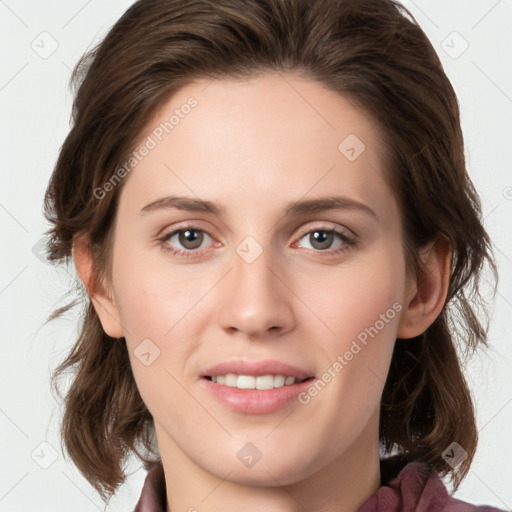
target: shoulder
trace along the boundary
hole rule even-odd
[[[442,509],[443,512],[506,512],[505,509],[499,509],[491,506],[485,505],[475,505],[455,498],[450,496],[446,504],[445,508]]]
[[[382,511],[391,512],[504,512],[504,509],[500,509],[489,506],[472,504],[458,499],[449,494],[444,484],[436,473],[430,471],[425,465],[418,462],[409,462],[399,471],[397,475],[392,477],[358,508],[356,512],[378,512]]]

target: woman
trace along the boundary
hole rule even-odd
[[[122,17],[96,49],[82,59],[75,71],[74,125],[63,146],[46,194],[47,217],[51,222],[50,259],[73,259],[85,292],[86,308],[82,329],[73,351],[55,372],[55,379],[71,367],[77,372],[65,399],[62,433],[66,449],[79,469],[106,500],[124,480],[123,463],[134,452],[149,471],[136,511],[245,510],[277,511],[472,510],[477,507],[451,497],[439,477],[448,476],[456,489],[468,471],[476,449],[477,433],[472,401],[455,347],[459,339],[469,351],[486,343],[486,330],[475,315],[480,299],[477,280],[485,263],[495,270],[489,238],[482,224],[479,200],[465,169],[463,142],[456,96],[427,37],[405,9],[390,0],[237,0],[209,1],[139,0]]]

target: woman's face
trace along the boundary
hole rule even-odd
[[[296,482],[350,455],[378,453],[379,405],[408,292],[398,205],[384,179],[384,149],[380,146],[376,124],[350,102],[316,82],[290,74],[266,74],[243,82],[225,79],[196,81],[177,92],[148,125],[137,147],[140,159],[125,178],[116,217],[113,253],[112,289],[139,391],[154,419],[161,456],[236,482],[276,485]]]

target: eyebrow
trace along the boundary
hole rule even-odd
[[[285,216],[296,216],[307,213],[323,212],[330,210],[354,210],[366,213],[376,218],[377,216],[373,210],[367,205],[356,200],[343,196],[330,196],[319,198],[299,201],[288,204],[285,210]],[[156,211],[162,210],[175,209],[196,212],[209,213],[219,217],[226,213],[225,207],[210,201],[201,199],[182,196],[167,196],[152,202],[143,207],[140,212],[143,215]]]

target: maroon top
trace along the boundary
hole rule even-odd
[[[426,466],[417,462],[408,462],[402,455],[396,455],[380,461],[381,475],[381,487],[361,505],[355,512],[505,512],[505,510],[483,505],[479,506],[459,500],[450,495],[440,478],[434,473],[430,474]],[[142,491],[134,512],[166,512],[166,488],[162,461],[152,463],[147,467],[148,471]]]

